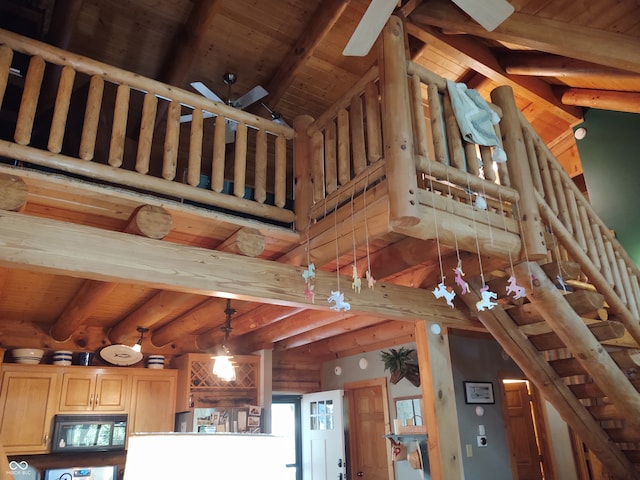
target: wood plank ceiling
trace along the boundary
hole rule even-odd
[[[250,107],[254,114],[266,116],[274,109],[291,125],[296,115],[318,116],[356,82],[373,63],[375,50],[365,57],[345,57],[340,53],[369,3],[365,0],[42,0],[28,3],[8,0],[1,7],[1,27],[22,33],[25,17],[32,36],[86,56],[187,89],[192,81],[202,81],[223,99],[229,95],[222,75],[232,71],[238,77],[230,92],[233,99],[260,84],[269,92],[263,103]],[[511,0],[516,12],[492,33],[484,30],[448,0],[406,0],[396,11],[407,19],[408,45],[415,60],[443,77],[465,82],[487,95],[496,85],[509,84],[514,88],[520,109],[560,159],[577,157],[571,126],[581,121],[585,106],[640,113],[640,6],[636,0],[604,0],[597,2]],[[138,324],[151,327],[151,350],[170,354],[211,349],[221,342],[225,300],[192,290],[190,294],[160,290],[150,281],[126,282],[114,276],[106,289],[99,279],[85,280],[79,265],[75,276],[8,267],[0,269],[0,342],[6,346],[37,346],[97,349],[108,343],[130,341]],[[413,339],[412,324],[394,316],[323,312],[283,299],[261,304],[238,295],[232,338],[237,349],[247,352],[260,348],[306,354],[308,358],[323,359],[386,347]],[[79,227],[70,233],[89,240],[81,225],[123,232],[140,199],[134,195],[80,185],[71,188],[56,179],[25,175],[30,197],[24,212],[36,217],[62,219]],[[265,242],[258,259],[279,260],[294,266],[303,264],[304,239],[288,229],[263,225],[249,220],[231,222],[224,215],[198,212],[184,204],[169,207],[174,224],[164,241],[229,252],[241,226]],[[371,241],[369,258],[363,248],[358,251],[359,262],[370,262],[379,281],[408,288],[432,288],[439,274],[435,244],[390,235]],[[481,328],[463,307],[448,315],[430,295],[423,294],[419,310],[432,308],[454,325],[469,329]],[[52,341],[48,332],[74,325],[70,339],[60,343]],[[256,282],[245,272],[238,271],[233,282]],[[338,262],[348,276],[353,255]],[[86,245],[85,255],[101,255],[97,245]],[[325,258],[323,270],[336,270],[335,259]],[[421,316],[417,311],[405,316],[408,321]]]

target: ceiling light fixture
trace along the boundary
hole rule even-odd
[[[144,333],[148,331],[150,329],[143,327],[138,326],[140,327],[137,327],[137,330],[140,334],[140,336],[136,343],[131,347],[134,351],[139,352],[141,352]]]
[[[232,362],[233,357],[230,353],[228,348],[227,343],[231,329],[231,316],[236,313],[235,309],[231,308],[230,299],[228,299],[226,307],[224,311],[226,315],[226,320],[225,324],[221,329],[224,333],[224,340],[221,349],[221,353],[213,357],[214,362],[213,367],[213,373],[222,380],[229,382],[236,379],[235,367]]]

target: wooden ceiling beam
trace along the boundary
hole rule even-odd
[[[97,306],[105,300],[117,286],[116,282],[103,281],[90,279],[85,281],[53,325],[50,330],[51,337],[60,343],[69,339],[77,328],[85,324]],[[167,211],[160,207],[148,205],[144,205],[134,210],[124,230],[125,233],[132,234],[158,239],[163,238],[171,230],[171,216]],[[138,326],[133,326],[134,330]]]
[[[413,23],[408,23],[406,27],[409,34],[418,38],[429,45],[452,57],[465,65],[499,84],[511,86],[517,95],[524,97],[533,102],[541,103],[554,114],[571,124],[582,120],[582,110],[571,106],[563,105],[560,100],[554,93],[548,83],[538,79],[508,74],[501,66],[497,59],[489,49],[480,44],[462,36],[450,35],[444,35],[428,25],[420,25]]]
[[[336,287],[336,274],[316,270],[315,292],[318,303],[310,304],[305,296],[302,269],[271,261],[239,256],[217,251],[181,245],[94,228],[10,212],[1,212],[0,217],[0,266],[27,269],[103,281],[142,284],[150,288],[166,289],[271,304],[277,304],[308,309],[330,311],[331,304],[324,301]],[[423,290],[379,282],[373,290],[364,288],[359,294],[344,290],[345,301],[350,302],[351,312],[384,316],[393,319],[444,319],[451,322],[466,321],[464,313],[458,309],[451,309],[443,302],[424,294]],[[351,284],[351,277],[343,276],[341,282],[345,287]]]
[[[314,52],[317,47],[336,23],[351,0],[329,0],[320,2],[315,12],[311,16],[311,20],[295,43],[292,49],[280,64],[266,86],[266,89],[269,93],[265,101],[274,110],[288,88],[293,82],[297,74]]]
[[[410,15],[410,20],[420,25],[431,25],[458,32],[462,32],[484,38],[513,43],[533,49],[633,72],[640,73],[640,58],[637,53],[640,49],[640,38],[566,22],[515,12],[491,33],[487,31],[455,7],[450,0],[431,0],[417,9]]]
[[[346,319],[339,319],[325,324],[313,329],[309,329],[299,334],[274,342],[274,350],[282,351],[292,349],[315,342],[322,341],[335,336],[346,334],[364,328],[379,324],[388,321],[382,317],[360,316],[354,316]]]
[[[640,92],[629,92],[589,89],[573,88],[569,88],[564,90],[561,96],[562,102],[568,105],[574,105],[584,107],[632,113],[640,113]]]
[[[498,60],[508,74],[562,78],[573,77],[601,77],[635,81],[640,81],[640,74],[596,64],[591,62],[550,54],[535,52],[519,52],[499,55]]]
[[[184,292],[161,290],[150,299],[112,328],[108,336],[113,343],[122,343],[134,337],[139,326],[149,328],[179,309],[204,301]],[[150,337],[155,346],[163,346],[182,335],[191,333],[210,323],[211,316],[201,314],[202,310],[208,311],[209,308],[218,308],[218,303],[209,307],[202,305],[192,310],[171,322],[176,325],[165,325],[160,332],[153,332]],[[257,229],[242,227],[221,244],[219,250],[227,252],[255,257],[264,251],[264,237]],[[149,219],[145,216],[133,223],[131,221],[128,228],[140,231],[150,231]],[[168,232],[161,236],[145,235],[151,238],[163,238]]]

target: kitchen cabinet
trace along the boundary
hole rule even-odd
[[[52,419],[56,409],[60,391],[59,375],[55,369],[30,365],[26,366],[4,364],[3,369],[2,385],[0,396],[0,434],[7,454],[27,454],[46,453],[49,449],[49,441],[52,425]]]
[[[114,372],[104,368],[78,367],[78,371],[73,366],[74,371],[65,371],[62,375],[62,385],[58,411],[63,412],[94,411],[107,412],[122,412],[126,410],[129,396],[130,376],[127,372]]]
[[[54,414],[62,413],[84,413],[88,411],[111,413],[128,413],[128,432],[173,432],[176,395],[177,371],[169,369],[154,370],[139,368],[64,366],[46,365],[22,365],[4,363],[2,367],[2,375],[0,391],[0,433],[7,455],[49,453]]]
[[[132,392],[129,412],[128,429],[129,434],[144,432],[170,432],[174,431],[177,371],[173,370],[159,370],[153,371],[150,370],[132,374]]]

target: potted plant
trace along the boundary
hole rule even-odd
[[[381,358],[384,363],[385,370],[389,370],[391,374],[390,380],[394,385],[403,378],[407,378],[415,387],[420,386],[419,368],[415,360],[415,350],[402,347],[398,349],[391,348],[387,351],[381,351]]]

